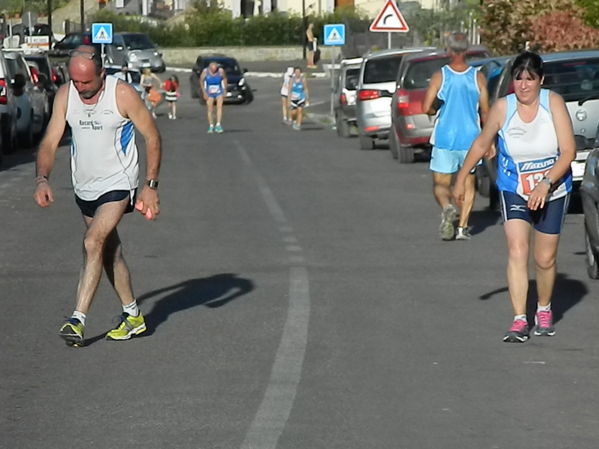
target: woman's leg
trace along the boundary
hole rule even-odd
[[[551,298],[553,291],[557,271],[556,262],[559,239],[559,234],[546,234],[541,232],[535,231],[535,236],[534,257],[535,261],[538,302],[539,306],[548,306],[551,302]]]
[[[531,226],[527,221],[519,219],[509,219],[504,224],[504,229],[507,241],[508,252],[507,277],[509,293],[514,313],[514,315],[526,315],[526,305],[528,290],[528,266],[529,250],[530,232]]]

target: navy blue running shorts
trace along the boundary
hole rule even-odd
[[[116,190],[105,193],[95,200],[89,201],[84,200],[75,195],[75,200],[83,215],[88,217],[93,218],[98,208],[102,205],[109,202],[118,202],[123,200],[128,197],[131,197],[131,200],[127,206],[125,213],[133,212],[137,190],[136,188],[132,193],[128,190]]]
[[[569,194],[561,198],[552,201],[546,202],[544,208],[534,211],[530,210],[527,205],[527,200],[515,193],[504,191],[499,192],[501,204],[501,211],[504,222],[513,219],[521,219],[531,224],[537,231],[547,234],[560,234],[563,223],[567,213],[570,195]]]

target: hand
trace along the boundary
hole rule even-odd
[[[452,189],[452,194],[454,201],[454,202],[458,208],[462,207],[465,195],[465,182],[463,181],[459,181],[457,178],[456,181]]]
[[[535,210],[542,209],[544,206],[550,189],[549,185],[544,182],[539,182],[532,191],[528,199],[528,208],[531,210]]]
[[[146,186],[144,187],[137,200],[135,205],[135,209],[139,211],[141,215],[145,216],[146,220],[155,220],[160,213],[158,192]]]
[[[47,181],[37,183],[34,195],[34,199],[39,207],[47,207],[51,205],[54,201],[52,189]]]

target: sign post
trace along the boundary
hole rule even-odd
[[[112,23],[93,23],[91,30],[92,43],[97,44],[101,44],[101,51],[102,63],[104,63],[105,53],[105,44],[112,44],[113,38],[113,32]]]
[[[324,26],[324,45],[329,46],[341,46],[345,45],[345,39],[346,35],[345,30],[345,24],[328,24]],[[331,75],[331,90],[330,113],[332,117],[334,114],[334,72],[335,57],[332,51],[331,62],[331,67],[330,71]]]
[[[371,24],[369,30],[372,32],[388,32],[388,48],[391,48],[391,32],[408,32],[409,30],[408,24],[399,10],[394,0],[387,0],[384,6]]]

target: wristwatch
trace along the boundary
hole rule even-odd
[[[149,188],[153,190],[157,190],[159,182],[158,179],[148,179],[150,180],[146,180],[146,184]]]
[[[541,179],[541,183],[542,182],[548,185],[549,188],[551,188],[553,184],[552,180],[548,177],[546,175]]]

